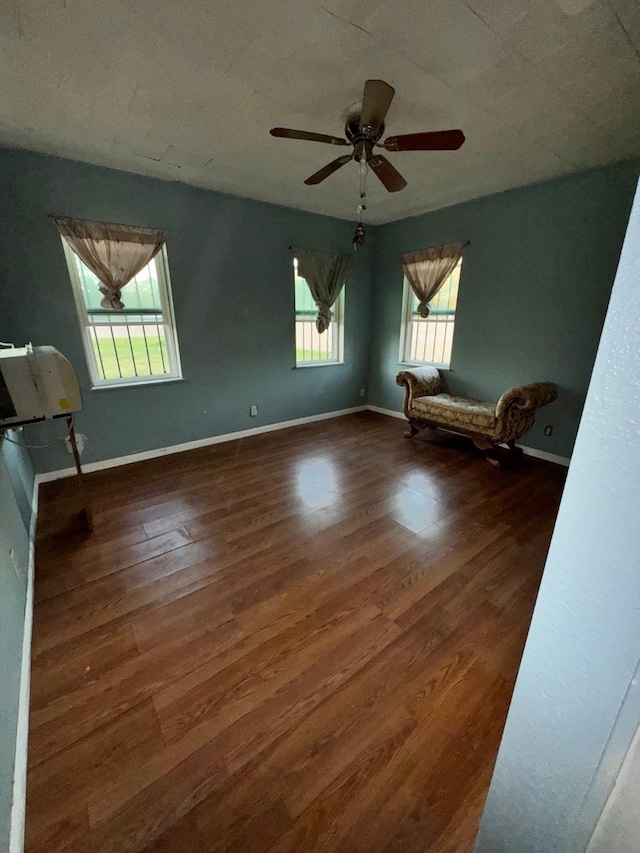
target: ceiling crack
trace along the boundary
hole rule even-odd
[[[502,36],[489,23],[481,14],[464,0],[464,4],[473,15],[477,18],[492,32],[500,39],[502,40]]]
[[[636,45],[629,32],[625,26],[623,22],[619,16],[614,6],[609,0],[608,4],[620,27],[627,41],[634,53],[640,62],[640,51]]]
[[[338,15],[320,4],[320,8],[332,17],[351,26],[364,33],[371,37],[373,37],[372,33],[361,26],[349,20]]]

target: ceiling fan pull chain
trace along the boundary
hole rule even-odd
[[[365,231],[361,219],[362,214],[366,209],[366,182],[369,171],[367,160],[361,160],[359,169],[360,185],[360,202],[357,208],[357,225],[352,240],[352,244],[355,251],[365,243]]]
[[[366,182],[369,171],[369,167],[367,161],[363,159],[360,162],[359,167],[360,189],[360,197],[363,198],[366,196]]]

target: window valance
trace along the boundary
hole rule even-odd
[[[100,291],[104,295],[100,305],[107,310],[122,310],[121,291],[155,256],[162,248],[168,236],[169,231],[126,225],[54,216],[54,220],[62,236],[73,251],[96,276],[101,283]]]

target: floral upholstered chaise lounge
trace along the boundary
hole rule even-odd
[[[533,426],[536,409],[554,401],[557,396],[557,387],[551,382],[541,382],[515,387],[503,393],[497,403],[482,402],[443,393],[441,378],[438,370],[433,367],[422,367],[400,371],[396,378],[397,384],[405,387],[404,413],[410,423],[407,437],[413,437],[420,430],[426,427],[446,430],[470,437],[477,448],[483,451],[491,463],[499,466],[500,460],[495,448],[504,443],[513,451],[521,452],[514,442]]]

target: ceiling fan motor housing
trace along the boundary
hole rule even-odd
[[[354,146],[354,159],[359,162],[363,159],[370,160],[372,155],[372,150],[374,145],[381,137],[384,133],[385,126],[383,122],[376,131],[368,125],[360,126],[360,112],[350,114],[345,125],[345,134],[347,138]]]

